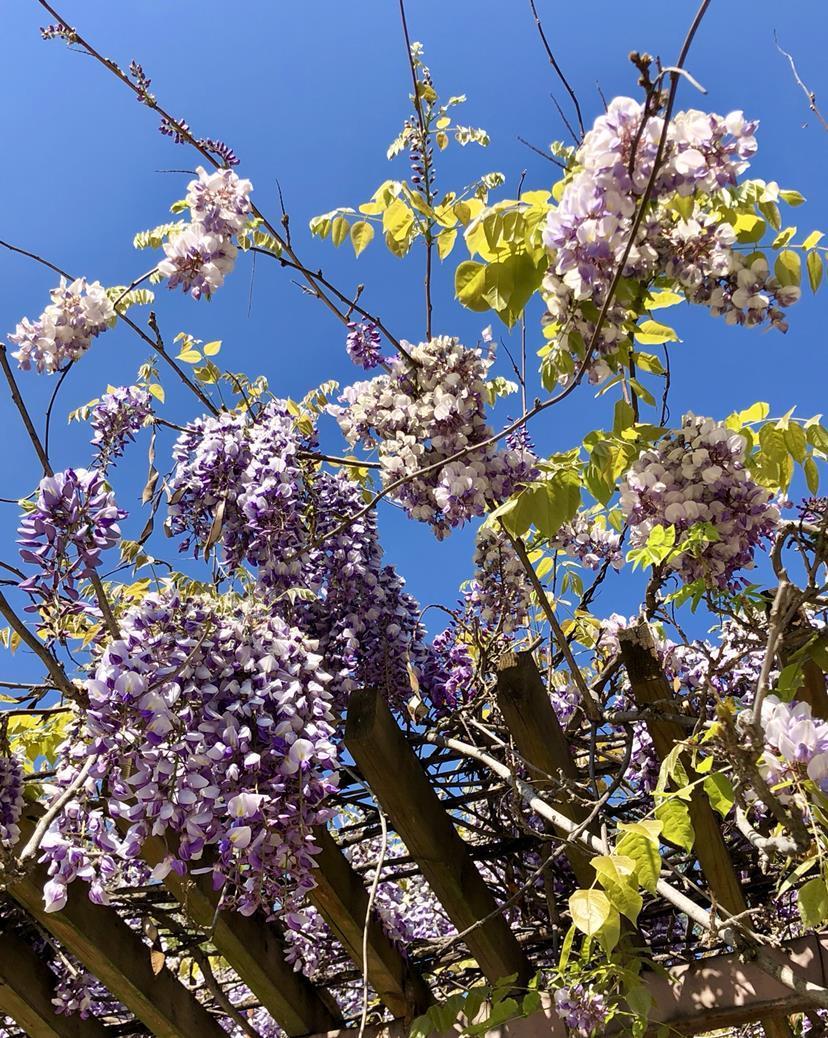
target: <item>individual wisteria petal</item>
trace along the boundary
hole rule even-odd
[[[392,494],[411,517],[430,523],[438,538],[506,499],[519,484],[536,476],[535,456],[526,449],[493,444],[475,449],[475,444],[488,440],[493,433],[486,419],[485,383],[493,358],[462,345],[457,339],[444,336],[408,348],[415,367],[401,356],[388,359],[388,372],[346,388],[341,399],[342,406],[332,409],[349,444],[377,448],[384,484],[405,480]],[[425,475],[415,475],[420,469],[433,466],[435,470]],[[468,450],[466,456],[449,462],[455,454]]]
[[[51,302],[37,320],[22,319],[14,332],[8,336],[9,341],[19,348],[12,354],[25,371],[33,367],[40,373],[53,373],[67,363],[78,359],[89,347],[93,338],[110,326],[115,320],[115,310],[103,286],[97,281],[89,283],[83,277],[70,282],[62,277],[59,287],[51,291]]]
[[[630,544],[634,548],[644,545],[655,526],[674,526],[679,550],[693,527],[701,523],[709,524],[715,538],[706,543],[671,555],[664,564],[688,583],[699,579],[708,585],[723,587],[730,585],[739,569],[752,566],[755,548],[772,533],[780,517],[771,492],[755,482],[746,470],[746,439],[715,420],[686,414],[681,426],[642,454],[625,475],[620,488],[620,505],[630,525]]]
[[[90,422],[94,431],[92,441],[97,451],[95,466],[104,470],[113,459],[122,456],[126,444],[134,440],[136,434],[152,413],[152,399],[148,391],[138,386],[121,386],[110,390],[102,396],[91,412]]]

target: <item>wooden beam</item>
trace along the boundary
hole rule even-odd
[[[548,775],[555,779],[577,779],[577,773],[567,741],[538,670],[531,652],[505,652],[499,661],[496,696],[498,705],[518,752],[537,771],[529,779],[537,789],[547,793],[556,808],[573,822],[582,822],[588,811],[565,795],[555,782],[542,777]],[[589,863],[589,853],[579,846],[569,845],[567,856],[580,885],[586,887],[592,886],[596,874]]]
[[[678,712],[679,708],[656,654],[651,631],[646,623],[641,622],[630,628],[619,632],[620,650],[636,704],[640,708],[653,708],[654,716],[648,718],[646,722],[659,761],[663,761],[676,744],[686,739],[686,732],[678,722],[657,717],[658,712]],[[690,796],[689,812],[695,835],[694,850],[711,892],[718,903],[731,913],[738,914],[748,907],[739,878],[734,867],[717,819],[706,795],[697,785]],[[763,1021],[767,1038],[789,1038],[793,1033],[784,1021]]]
[[[361,971],[363,967],[363,934],[369,898],[362,880],[326,828],[320,827],[314,833],[320,852],[315,857],[316,870],[314,874],[317,884],[308,897],[322,915],[357,967]],[[411,966],[385,933],[377,915],[373,913],[368,927],[367,944],[368,979],[384,1003],[395,1016],[410,1018],[423,1012],[434,999],[423,979]]]
[[[757,1021],[779,1018],[784,1023],[785,1016],[815,1008],[813,1004],[763,972],[757,964],[736,953],[715,955],[671,968],[664,976],[645,972],[641,977],[655,1000],[647,1035],[654,1037],[660,1028],[668,1027],[671,1034],[692,1035],[733,1028]],[[784,944],[779,952],[780,960],[786,961],[801,979],[821,986],[828,971],[828,934],[795,939]],[[543,994],[541,1010],[528,1016],[511,1020],[484,1034],[481,1038],[567,1038],[568,1031],[555,1011],[550,994]],[[407,1038],[409,1029],[401,1020],[365,1028],[364,1038]],[[602,1033],[620,1036],[629,1032],[629,1022],[621,1016]],[[357,1029],[346,1029],[313,1038],[357,1038]],[[456,1038],[456,1030],[451,1030],[433,1038]]]
[[[207,875],[180,877],[171,869],[163,883],[180,903],[187,916],[200,928],[208,933],[210,941],[279,1024],[290,1038],[336,1027],[341,1023],[341,1016],[334,1000],[316,987],[286,961],[284,943],[276,927],[267,923],[261,915],[246,917],[237,912],[217,911],[218,897]],[[142,857],[152,868],[163,860],[168,851],[161,838],[152,837],[143,844]]]
[[[496,902],[412,749],[397,725],[386,703],[376,691],[368,689],[351,693],[346,724],[345,743],[377,799],[458,930],[463,931],[496,912]],[[515,973],[525,983],[533,970],[501,913],[495,914],[488,921],[477,927],[463,939],[491,983]]]
[[[88,899],[86,885],[79,881],[71,885],[67,905],[58,912],[45,912],[43,906],[43,888],[49,877],[45,866],[39,865],[8,886],[8,893],[19,903],[73,955],[158,1038],[226,1038],[226,1033],[216,1020],[165,966],[155,975],[151,967],[149,950],[139,935],[127,926],[113,909],[93,903]],[[22,842],[26,841],[35,827],[30,815],[25,815],[21,820]]]
[[[56,977],[45,961],[36,955],[33,949],[17,935],[5,933],[0,936],[0,1015],[10,1016],[29,1038],[106,1038],[107,1032],[99,1020],[92,1018],[84,1020],[77,1014],[65,1015],[56,1013],[52,1000],[56,989]]]

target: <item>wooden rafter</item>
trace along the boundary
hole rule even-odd
[[[386,813],[450,918],[459,931],[475,926],[465,939],[467,946],[488,979],[493,982],[514,974],[525,981],[531,974],[531,967],[509,926],[496,910],[496,902],[412,749],[397,725],[385,701],[375,690],[368,689],[351,693],[345,735],[345,743],[382,808]]]

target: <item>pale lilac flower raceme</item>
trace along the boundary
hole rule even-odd
[[[596,518],[579,511],[574,519],[562,526],[552,540],[552,545],[565,554],[580,560],[583,565],[592,570],[597,570],[605,563],[617,571],[623,567],[620,535]]]
[[[778,509],[771,503],[772,493],[753,480],[746,468],[746,442],[744,437],[712,419],[686,414],[682,426],[644,452],[625,475],[620,488],[621,507],[630,524],[632,548],[645,544],[653,528],[673,526],[676,532],[676,545],[680,548],[691,528],[700,523],[709,524],[717,538],[691,551],[675,553],[664,564],[687,582],[702,580],[709,585],[724,587],[733,583],[737,570],[752,566],[755,548],[773,532],[779,518]]]
[[[520,559],[505,534],[485,525],[478,533],[474,555],[475,571],[466,593],[467,606],[484,630],[508,637],[525,625],[531,603],[532,589]]]
[[[60,285],[50,293],[52,301],[34,323],[25,317],[18,325],[15,333],[9,335],[9,341],[19,347],[13,354],[22,369],[28,370],[34,367],[40,373],[53,373],[69,362],[77,360],[90,347],[92,339],[112,325],[115,319],[115,310],[104,288],[97,281],[90,283],[81,277],[69,283],[62,277]]]
[[[812,717],[810,704],[802,702],[783,702],[771,694],[762,702],[761,721],[766,743],[766,751],[762,760],[762,768],[771,784],[775,784],[792,775],[806,776],[814,782],[822,792],[828,793],[828,722]]]
[[[756,150],[755,124],[736,111],[726,117],[694,110],[678,113],[670,122],[663,160],[650,197],[650,207],[626,260],[623,275],[647,286],[659,272],[675,278],[689,300],[707,306],[714,315],[723,315],[728,322],[750,325],[766,322],[785,331],[783,309],[799,299],[799,289],[783,287],[758,260],[745,258],[734,251],[735,233],[716,213],[710,197],[735,186]],[[619,96],[585,136],[576,156],[576,172],[567,180],[559,205],[550,212],[543,238],[553,260],[544,285],[554,344],[572,358],[560,366],[560,379],[568,378],[594,337],[597,316],[628,243],[639,199],[648,184],[664,121],[658,115],[648,118],[642,132],[643,108],[639,102]],[[592,382],[608,376],[620,343],[631,338],[626,307],[617,297],[609,307],[589,370]],[[690,217],[680,217],[668,203],[676,194],[694,199]]]
[[[135,439],[135,435],[143,426],[152,413],[151,397],[148,391],[138,386],[120,386],[110,390],[102,396],[91,412],[90,420],[93,430],[92,444],[98,450],[94,465],[104,470],[113,459],[122,456],[125,445]]]
[[[377,367],[382,360],[381,343],[381,336],[377,326],[370,321],[366,320],[359,322],[349,322],[346,340],[346,349],[349,356],[354,363],[367,370]]]
[[[179,285],[195,299],[210,298],[233,268],[238,253],[232,238],[240,232],[249,218],[251,211],[249,196],[252,186],[251,181],[239,178],[231,169],[219,169],[210,175],[200,166],[197,178],[189,183],[186,199],[192,218],[191,223],[171,235],[163,244],[165,257],[158,265],[158,274],[168,279],[171,290]]]
[[[14,847],[20,838],[19,820],[24,805],[23,790],[23,770],[21,761],[16,755],[0,756],[0,853],[7,851]]]
[[[462,458],[449,462],[450,457],[488,439],[493,433],[486,420],[485,387],[487,373],[493,361],[478,349],[468,349],[456,339],[444,336],[408,348],[416,367],[400,356],[388,359],[388,372],[346,388],[341,399],[343,406],[332,409],[349,444],[377,449],[384,484],[407,478],[393,495],[411,517],[430,523],[439,538],[475,516],[483,515],[493,503],[501,503],[520,484],[536,476],[535,458],[529,451],[494,445],[471,450]],[[427,475],[414,476],[419,469],[433,465],[436,469]]]

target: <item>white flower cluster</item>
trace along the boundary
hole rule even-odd
[[[90,283],[82,277],[68,283],[65,278],[61,278],[60,285],[50,292],[52,301],[34,322],[25,317],[18,323],[15,333],[9,335],[9,341],[19,347],[13,354],[22,369],[29,370],[34,366],[39,373],[53,373],[68,362],[76,360],[90,347],[92,339],[115,322],[115,310],[103,286],[97,281]]]
[[[411,476],[393,495],[413,518],[430,523],[439,537],[509,496],[518,484],[534,477],[534,458],[527,449],[499,448],[495,443],[470,452],[463,458],[450,462],[446,459],[491,437],[492,431],[486,420],[484,395],[487,373],[493,361],[478,349],[468,349],[455,338],[442,336],[409,349],[413,364],[398,356],[388,361],[388,372],[346,388],[341,399],[346,406],[332,409],[349,444],[377,447],[384,485]],[[421,476],[415,475],[420,469],[434,465],[436,470]]]
[[[823,793],[828,792],[828,722],[813,718],[810,705],[803,702],[783,702],[771,694],[762,702],[761,720],[766,746],[761,763],[761,769],[767,781],[774,787],[796,775],[806,776],[814,782]]]
[[[180,286],[194,298],[210,297],[233,268],[238,251],[231,238],[242,229],[251,212],[249,197],[252,185],[249,180],[240,178],[230,169],[222,168],[210,174],[198,166],[197,178],[189,183],[186,199],[193,221],[162,244],[166,258],[158,264],[158,272],[169,281],[169,288]]]
[[[772,493],[752,480],[745,466],[746,439],[715,420],[686,414],[682,426],[643,453],[626,474],[621,484],[620,504],[630,523],[632,548],[644,545],[655,526],[675,527],[677,550],[664,563],[686,582],[702,579],[706,584],[723,587],[731,583],[736,570],[751,566],[756,545],[771,533],[779,518],[778,509],[771,503]],[[687,551],[680,550],[690,530],[699,523],[710,524],[714,538]]]
[[[605,561],[617,571],[623,567],[623,559],[620,535],[595,517],[579,511],[572,520],[561,527],[553,539],[552,544],[562,552],[581,561],[584,566],[592,570],[598,570]]]

